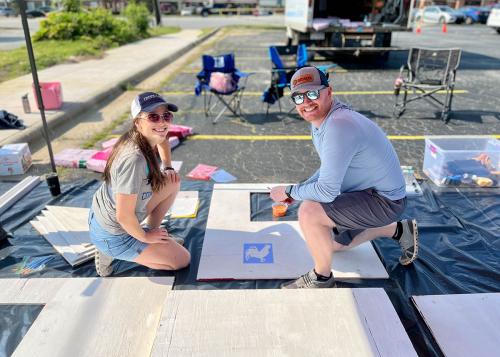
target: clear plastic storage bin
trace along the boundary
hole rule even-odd
[[[423,168],[424,173],[438,186],[458,186],[481,187],[498,187],[500,179],[500,141],[492,137],[470,137],[461,136],[457,137],[435,136],[425,137],[425,152]]]

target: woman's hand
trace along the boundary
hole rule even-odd
[[[148,243],[152,244],[157,243],[166,243],[170,240],[169,235],[166,229],[162,228],[156,228],[148,231],[145,236],[145,242]]]
[[[168,183],[176,183],[180,182],[180,177],[178,173],[173,169],[169,169],[164,169],[162,172],[164,178],[167,182]]]

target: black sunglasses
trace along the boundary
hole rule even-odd
[[[154,123],[158,123],[160,120],[161,119],[166,122],[169,123],[171,123],[173,119],[173,114],[170,112],[165,112],[161,114],[153,113],[147,113],[147,118],[150,122]]]
[[[291,98],[295,105],[299,105],[304,103],[305,97],[306,96],[311,100],[315,100],[319,99],[320,95],[320,91],[327,87],[325,87],[315,90],[311,90],[304,93],[297,93],[292,95]]]

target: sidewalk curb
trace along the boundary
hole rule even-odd
[[[124,88],[127,84],[140,82],[164,67],[173,62],[178,58],[197,46],[210,38],[218,32],[221,28],[216,28],[178,51],[168,56],[154,64],[147,67],[137,73],[134,73],[124,80],[112,86],[102,89],[94,96],[82,103],[69,108],[60,114],[47,119],[47,125],[49,129],[49,135],[52,139],[54,129],[85,112],[91,107],[98,104],[112,96],[116,96],[124,92]],[[1,145],[26,142],[30,145],[35,141],[44,138],[43,125],[41,117],[39,123],[31,126],[13,135],[1,143]]]

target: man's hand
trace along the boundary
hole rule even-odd
[[[148,231],[145,236],[145,242],[148,243],[152,244],[157,243],[168,243],[169,239],[169,235],[166,229],[162,228],[156,228]]]
[[[285,192],[285,190],[287,186],[276,186],[271,189],[270,194],[271,199],[275,202],[283,202],[287,200],[289,198],[288,197]]]
[[[171,169],[167,169],[162,171],[163,176],[167,183],[176,183],[180,182],[180,177],[178,173],[175,170]]]

